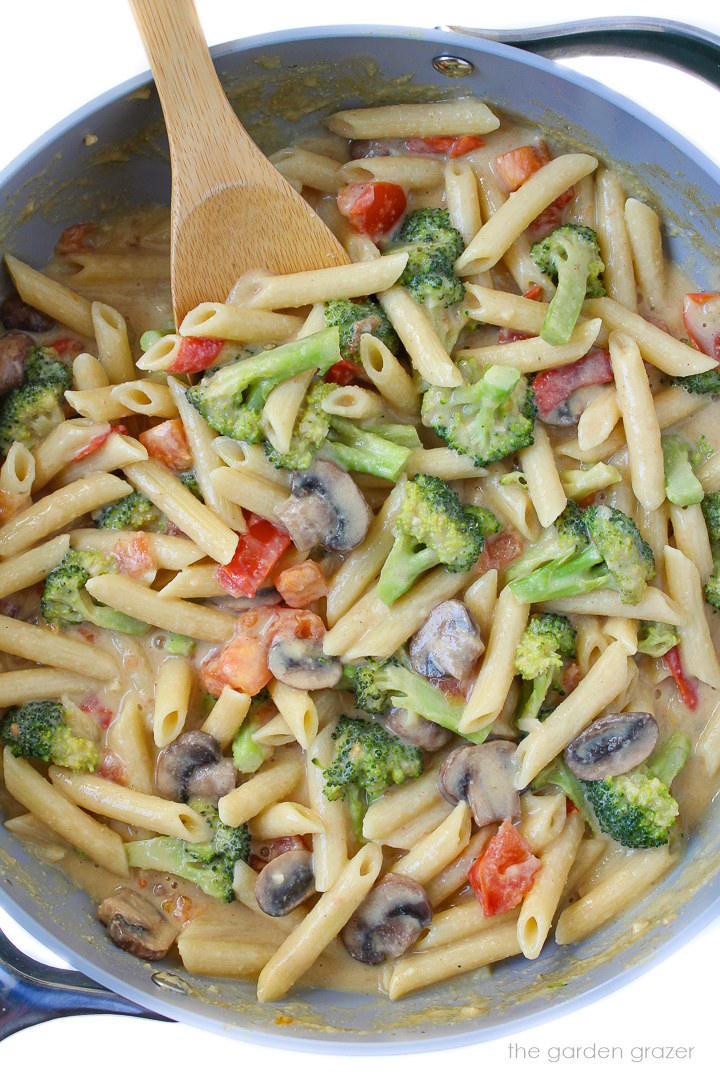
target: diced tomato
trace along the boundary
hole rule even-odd
[[[503,822],[495,836],[491,838],[484,852],[469,869],[468,879],[478,899],[482,905],[484,916],[489,917],[512,910],[519,905],[532,886],[533,880],[541,865],[540,860],[533,855],[528,843],[508,819]]]
[[[493,171],[505,186],[508,192],[515,192],[535,173],[551,160],[551,153],[545,142],[541,141],[536,144],[521,146],[507,152],[495,158],[492,164]]]
[[[411,154],[441,154],[453,158],[463,156],[485,145],[484,140],[477,136],[463,135],[461,136],[449,136],[418,138],[407,139],[405,144],[407,152]]]
[[[150,549],[148,538],[144,532],[137,532],[130,540],[119,542],[110,550],[118,564],[119,572],[132,577],[140,577],[146,572],[156,568],[155,561]]]
[[[666,652],[663,658],[676,684],[683,702],[690,710],[696,710],[698,703],[698,693],[695,683],[688,678],[683,667],[679,647],[676,645]]]
[[[49,347],[53,348],[62,356],[69,356],[74,357],[84,351],[85,347],[79,339],[72,337],[61,337],[49,343]]]
[[[128,780],[127,768],[121,757],[112,751],[104,750],[100,764],[96,770],[96,774],[112,782],[123,786],[127,786]]]
[[[566,798],[566,816],[579,812],[578,807],[568,798]]]
[[[523,546],[516,534],[506,529],[497,535],[486,539],[477,567],[484,572],[493,569],[497,569],[499,574],[522,554]]]
[[[182,421],[177,417],[154,426],[140,433],[139,440],[147,450],[150,457],[158,461],[175,471],[189,470],[193,464],[193,456],[188,443]]]
[[[592,385],[602,385],[613,381],[613,373],[609,353],[604,349],[592,348],[584,357],[566,366],[549,369],[538,374],[532,384],[536,403],[540,417],[546,416],[571,396],[578,389]]]
[[[83,699],[79,706],[82,711],[95,717],[99,726],[104,729],[107,729],[112,721],[114,715],[112,709],[102,703],[96,694],[90,694]]]
[[[314,560],[306,560],[281,572],[276,578],[274,583],[277,590],[290,608],[302,608],[326,595],[329,590],[321,568]]]
[[[260,638],[269,649],[277,640],[294,637],[304,640],[309,639],[319,643],[323,640],[326,630],[325,625],[318,615],[306,609],[290,609],[279,606],[264,606],[251,609],[241,615],[239,622],[242,630]]]
[[[235,597],[253,597],[281,556],[291,542],[287,533],[277,528],[272,523],[252,513],[248,520],[248,528],[246,533],[239,535],[235,554],[230,562],[216,571],[216,578],[222,590]]]
[[[65,255],[86,252],[94,248],[93,242],[89,239],[89,235],[97,230],[97,225],[93,222],[81,222],[64,229],[55,247],[56,254]]]
[[[202,667],[202,679],[207,690],[215,696],[219,696],[225,686],[253,695],[257,694],[270,680],[272,676],[267,665],[268,647],[258,638],[241,631],[232,640],[222,651],[206,660]]]
[[[282,836],[267,840],[259,840],[253,842],[249,859],[249,865],[257,872],[274,859],[290,850],[307,850],[302,837],[298,835]]]
[[[405,212],[407,201],[404,189],[396,184],[380,181],[377,182],[357,183],[348,185],[339,192],[337,198],[338,208],[357,232],[367,235],[373,239],[378,239],[390,231],[397,223]]]
[[[526,332],[518,331],[508,327],[501,327],[498,331],[498,344],[509,343],[528,339],[535,336]]]
[[[93,437],[86,446],[78,450],[73,456],[72,460],[75,461],[81,460],[102,447],[112,433],[127,435],[127,428],[121,424],[120,425],[108,426],[106,431]]]
[[[335,383],[341,386],[346,386],[354,382],[365,381],[364,374],[360,368],[351,361],[343,359],[330,367],[323,378],[326,383]]]
[[[562,675],[561,684],[564,695],[570,694],[579,684],[582,679],[582,673],[579,665],[573,662],[566,667]]]
[[[224,341],[220,339],[183,337],[180,341],[177,353],[171,365],[167,370],[171,373],[195,373],[210,367],[217,359],[224,345]]]
[[[686,295],[683,302],[683,320],[691,342],[694,347],[706,355],[720,362],[720,293],[692,293]]]
[[[536,301],[541,301],[543,298],[543,291],[541,285],[535,284],[523,294],[525,299]]]

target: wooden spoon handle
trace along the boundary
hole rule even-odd
[[[128,0],[151,66],[164,114],[173,160],[196,160],[199,147],[211,147],[229,135],[234,143],[242,129],[227,99],[217,76],[198,17],[193,0]],[[218,130],[218,124],[227,131]]]

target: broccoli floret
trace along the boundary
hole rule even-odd
[[[705,494],[702,485],[694,473],[692,460],[693,454],[693,447],[679,435],[662,435],[661,439],[664,459],[665,490],[668,500],[675,505],[686,506],[701,503]]]
[[[235,862],[248,860],[250,851],[250,833],[246,823],[237,828],[224,825],[219,818],[216,807],[199,800],[192,800],[190,806],[205,819],[213,831],[212,839],[204,843],[191,844],[176,838],[160,836],[149,840],[125,843],[129,866],[145,870],[154,870],[177,875],[196,885],[208,895],[225,903],[232,902],[235,898],[233,887],[233,874]]]
[[[564,470],[560,475],[564,490],[569,499],[578,500],[584,500],[597,491],[621,482],[622,476],[618,469],[611,465],[600,462],[587,469],[583,468]]]
[[[0,403],[0,453],[7,454],[12,444],[17,441],[32,449],[40,443],[54,427],[64,420],[63,405],[64,393],[72,388],[72,377],[69,369],[60,359],[55,349],[47,347],[35,347],[30,350],[21,384],[8,392]]]
[[[69,768],[76,771],[93,772],[99,763],[99,751],[93,742],[73,730],[67,710],[61,701],[53,700],[41,700],[27,703],[8,709],[0,722],[0,741],[7,746],[15,757],[22,757]]]
[[[602,780],[582,783],[602,830],[626,847],[635,849],[662,846],[668,843],[671,829],[679,813],[678,804],[668,791],[672,781],[685,764],[690,750],[690,739],[683,733],[675,733],[647,762],[623,775]]]
[[[232,744],[232,749],[234,764],[240,773],[247,774],[256,772],[270,754],[270,747],[255,743],[254,736],[261,727],[261,723],[251,712],[243,722]]]
[[[720,368],[717,367],[705,372],[686,376],[676,377],[672,379],[673,384],[680,386],[690,393],[716,395],[720,394]]]
[[[453,573],[470,569],[480,556],[484,542],[482,526],[476,515],[466,513],[457,494],[448,483],[436,477],[420,473],[404,484],[404,497],[395,525],[395,541],[381,572],[377,589],[378,598],[386,604],[391,604],[408,590],[421,573],[441,564]]]
[[[637,604],[642,597],[647,583],[655,574],[655,564],[652,549],[642,538],[634,521],[620,510],[601,505],[588,507],[583,512],[583,520],[588,532],[589,544],[577,554],[554,559],[524,578],[513,581],[510,586],[515,597],[520,603],[533,603],[582,594],[605,586],[620,592],[622,601],[627,604]]]
[[[656,658],[662,656],[680,642],[680,638],[675,627],[665,623],[656,621],[642,621],[638,635],[638,652]]]
[[[566,508],[553,524],[544,530],[539,539],[526,550],[504,573],[504,583],[525,578],[540,567],[557,560],[564,560],[577,553],[588,545],[589,539],[582,509],[575,502],[569,501]]]
[[[563,667],[564,661],[575,657],[577,633],[566,616],[555,614],[545,614],[532,617],[517,647],[515,663],[516,670],[528,685],[528,692],[524,697],[520,716],[525,717],[537,717],[551,685]]]
[[[332,300],[325,303],[325,320],[328,327],[337,326],[339,331],[339,344],[341,357],[352,362],[357,362],[359,355],[360,339],[363,333],[368,333],[379,339],[396,356],[401,350],[401,343],[393,327],[384,311],[373,298],[360,303],[355,303],[349,300]]]
[[[720,544],[720,491],[716,491],[705,495],[702,501],[701,507],[705,520],[707,528],[709,540],[712,545]]]
[[[219,434],[250,442],[258,442],[264,439],[261,421],[262,408],[271,390],[280,383],[302,372],[317,368],[322,375],[340,359],[338,328],[332,327],[254,356],[231,363],[204,377],[201,382],[187,390],[188,400]]]
[[[153,532],[162,532],[166,529],[167,520],[164,514],[144,495],[136,491],[104,507],[93,516],[96,527],[108,529]]]
[[[422,423],[434,430],[456,453],[468,455],[476,466],[488,465],[532,444],[534,423],[536,414],[535,397],[526,379],[518,370],[508,366],[490,366],[479,381],[455,388],[432,387],[424,393],[422,407]]]
[[[570,771],[561,754],[551,762],[535,777],[530,786],[532,791],[536,792],[549,785],[556,785],[562,792],[577,808],[595,834],[601,830],[585,789],[586,785]]]
[[[362,822],[368,805],[382,795],[387,788],[420,776],[423,770],[422,754],[419,748],[405,743],[387,731],[380,724],[343,716],[332,734],[335,745],[335,754],[328,767],[323,770],[325,796],[329,801],[346,800],[351,820],[358,839],[362,838]]]
[[[149,625],[106,606],[96,604],[84,588],[90,578],[118,571],[117,561],[110,555],[94,550],[79,550],[71,549],[56,568],[46,578],[41,599],[41,610],[43,618],[49,623],[64,626],[78,624],[86,621],[113,631],[141,635],[149,632]]]
[[[374,715],[384,715],[393,707],[405,708],[457,734],[463,711],[463,703],[453,702],[439,689],[422,676],[393,659],[382,661],[368,659],[358,666],[345,666],[342,685],[355,691],[355,702],[358,709]],[[479,744],[485,740],[487,730],[465,735],[466,739]]]
[[[288,451],[284,454],[275,449],[269,441],[264,443],[266,456],[275,467],[303,471],[310,468],[319,448],[329,433],[331,416],[322,409],[322,402],[331,391],[337,388],[337,384],[318,382],[314,382],[311,386],[297,414]]]
[[[720,545],[713,545],[712,551],[713,555],[713,572],[706,582],[704,588],[704,595],[707,602],[716,611],[720,611]]]
[[[602,296],[606,293],[599,277],[605,268],[600,256],[599,246],[596,232],[588,227],[574,224],[567,224],[558,227],[547,237],[533,244],[531,254],[539,269],[550,276],[557,285],[557,290],[551,302],[540,333],[542,339],[552,345],[566,344],[572,335],[585,298]]]
[[[323,444],[319,452],[320,456],[349,471],[361,472],[395,481],[401,476],[412,450],[406,446],[387,439],[348,420],[333,416],[331,420],[328,438]]]
[[[195,498],[202,502],[203,500],[198,481],[195,469],[188,469],[177,474],[180,481]]]

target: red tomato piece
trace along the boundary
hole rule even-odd
[[[95,716],[98,724],[102,729],[107,729],[112,721],[114,714],[110,708],[102,703],[96,694],[90,694],[83,699],[79,706],[82,711],[91,715]]]
[[[330,367],[323,378],[323,381],[330,383],[335,383],[341,386],[346,386],[357,381],[364,381],[364,374],[360,368],[351,361],[343,359]]]
[[[176,356],[171,365],[167,370],[172,373],[192,373],[201,371],[211,366],[219,355],[225,343],[222,339],[204,338],[195,338],[183,337],[180,342]]]
[[[120,542],[113,547],[111,552],[118,564],[119,571],[131,577],[138,577],[147,571],[155,569],[155,561],[151,551],[147,537],[144,532],[137,532],[130,540]]]
[[[207,690],[215,696],[220,696],[225,685],[254,696],[270,681],[272,676],[267,665],[268,648],[261,640],[241,630],[222,651],[207,659],[202,667],[202,680]]]
[[[497,569],[499,574],[522,554],[523,548],[522,543],[515,533],[505,530],[497,535],[487,538],[477,566],[484,572],[493,569]]]
[[[302,608],[328,594],[328,588],[321,567],[311,559],[305,561],[282,571],[276,578],[274,583],[276,588],[287,605],[292,608]]]
[[[127,768],[122,758],[114,752],[109,750],[104,750],[101,761],[96,770],[96,774],[112,782],[123,786],[127,786],[128,782]]]
[[[501,327],[498,331],[498,344],[510,343],[531,338],[533,335],[529,333],[518,331],[508,327]]]
[[[185,433],[182,421],[177,417],[154,426],[139,434],[139,440],[147,450],[150,457],[160,462],[175,471],[183,471],[191,468],[193,464],[193,457]]]
[[[507,152],[495,158],[492,164],[493,170],[509,192],[513,192],[519,189],[533,174],[541,169],[551,158],[550,150],[544,142],[540,141],[536,144],[521,146]]]
[[[112,433],[127,435],[127,428],[121,424],[108,427],[106,431],[93,437],[86,446],[78,450],[73,456],[72,460],[76,461],[80,460],[102,447]]]
[[[489,917],[509,911],[518,906],[531,887],[536,873],[541,865],[540,860],[533,855],[528,843],[508,819],[503,822],[495,836],[491,838],[484,852],[469,869],[468,879],[478,899],[482,905],[484,916]]]
[[[438,154],[445,155],[451,158],[456,158],[469,153],[485,145],[484,140],[477,136],[467,135],[418,138],[407,139],[404,146],[409,154]]]
[[[543,298],[543,292],[542,288],[539,284],[535,284],[523,294],[524,298],[536,301],[541,301]]]
[[[683,667],[679,646],[674,646],[665,653],[663,658],[676,684],[683,702],[690,710],[696,710],[698,703],[698,693],[695,683],[688,678]]]
[[[691,342],[694,347],[706,355],[720,362],[720,293],[692,293],[686,295],[683,302],[683,320]]]
[[[338,209],[345,216],[356,231],[376,240],[389,232],[397,223],[405,212],[407,201],[403,188],[396,184],[379,181],[378,182],[356,183],[348,185],[339,192],[337,198]]]
[[[63,255],[86,252],[94,248],[94,244],[88,235],[96,231],[97,225],[93,222],[81,222],[65,228],[57,243],[55,249],[56,254]]]
[[[72,355],[73,357],[84,351],[85,347],[79,339],[72,337],[61,337],[49,343],[49,347],[53,348],[62,356]]]
[[[281,556],[291,542],[289,535],[261,517],[251,514],[248,520],[248,528],[246,533],[239,535],[235,554],[230,562],[216,571],[216,578],[222,590],[235,597],[253,597]]]
[[[593,347],[586,355],[577,361],[562,367],[549,369],[538,374],[534,380],[532,386],[540,418],[549,414],[577,390],[586,386],[607,384],[613,381],[613,375],[609,352],[603,349]]]
[[[478,136],[468,135],[463,135],[456,138],[449,154],[450,158],[456,158],[467,154],[485,145],[484,140]]]

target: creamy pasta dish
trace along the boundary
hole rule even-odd
[[[393,999],[519,954],[532,964],[549,942],[573,944],[644,900],[683,855],[683,842],[715,792],[720,762],[720,669],[714,641],[720,600],[720,293],[695,292],[665,256],[658,212],[592,155],[549,145],[534,129],[501,120],[480,100],[356,109],[329,116],[326,132],[279,151],[273,162],[334,231],[350,256],[346,266],[282,276],[259,269],[173,323],[169,299],[167,211],[145,209],[121,221],[80,222],[64,231],[45,272],[4,255],[16,291],[0,305],[0,729],[3,826],[89,893],[113,943],[148,962],[168,956],[199,975],[256,980],[259,1001],[277,1001],[297,985],[383,992]]]

